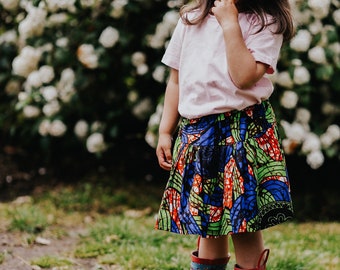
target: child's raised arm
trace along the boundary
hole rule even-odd
[[[211,9],[222,28],[225,42],[228,67],[228,71],[234,84],[241,89],[246,89],[252,87],[257,81],[263,77],[268,67],[268,65],[256,61],[252,54],[248,49],[244,41],[238,19],[238,11],[233,0],[223,0],[219,1],[215,1],[215,6]]]

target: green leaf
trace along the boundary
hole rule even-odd
[[[320,80],[325,81],[329,81],[333,75],[334,74],[334,70],[332,66],[330,65],[323,65],[325,66],[321,66],[316,69],[316,77]]]

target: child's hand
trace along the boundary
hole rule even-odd
[[[171,147],[172,145],[172,136],[168,134],[161,134],[159,135],[158,144],[156,149],[156,153],[160,167],[165,170],[169,171],[171,169],[172,161]]]
[[[229,25],[234,23],[238,23],[238,11],[235,5],[234,0],[217,0],[214,2],[214,6],[211,11],[214,15],[218,21],[222,28],[229,26]]]

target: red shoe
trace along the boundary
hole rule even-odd
[[[269,249],[265,249],[261,254],[256,268],[250,269],[241,268],[241,267],[236,264],[234,268],[234,270],[266,270],[266,265],[269,255]]]
[[[198,257],[198,251],[193,251],[191,257],[191,265],[190,270],[225,270],[229,261],[230,257],[229,256],[224,258],[214,259],[203,259]]]

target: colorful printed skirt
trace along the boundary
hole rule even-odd
[[[268,100],[261,104],[255,105],[243,110],[207,116],[195,119],[181,119],[178,136],[174,144],[173,157],[173,165],[161,203],[155,228],[181,234],[195,234],[210,238],[226,235],[230,233],[253,232],[267,228],[281,223],[292,218],[293,212],[289,182],[284,155],[281,145],[274,113]]]

